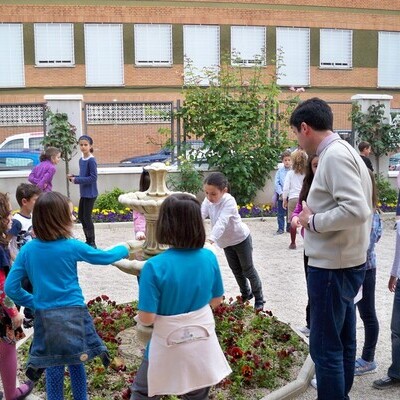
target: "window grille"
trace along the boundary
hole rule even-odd
[[[0,87],[25,87],[24,62],[23,39],[23,28],[22,24],[4,24],[0,23]]]
[[[400,32],[379,32],[378,51],[378,87],[387,88],[399,88],[400,86]]]
[[[172,26],[164,24],[134,24],[135,50],[135,65],[146,65],[169,66],[173,64],[172,55]]]
[[[343,69],[352,68],[352,30],[328,29],[320,29],[320,68],[332,68]]]
[[[266,49],[266,27],[246,26],[231,26],[231,61],[232,65],[246,66],[251,67],[257,65],[265,65],[266,63],[265,59]]]
[[[184,25],[183,29],[184,41],[184,67],[185,75],[184,80],[186,84],[209,85],[211,82],[206,70],[208,70],[215,74],[219,71],[220,57],[220,30],[219,26],[201,25]],[[192,71],[189,69],[191,65]]]
[[[37,104],[33,105],[0,105],[0,126],[33,126],[38,125],[43,126],[44,114],[43,105]]]
[[[310,82],[310,28],[288,28],[278,27],[276,33],[277,63],[279,67],[278,76],[278,84],[284,86],[309,86]]]
[[[122,24],[84,24],[85,40],[85,51],[86,83],[87,86],[123,86],[124,82],[123,38]]]
[[[88,124],[100,125],[101,124],[131,124],[154,123],[171,123],[172,103],[91,103],[86,105],[86,119]]]
[[[74,65],[74,41],[73,24],[67,23],[38,23],[34,25],[35,51],[35,60],[36,66],[50,67],[63,66],[70,66]]]

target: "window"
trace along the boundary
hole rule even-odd
[[[134,27],[135,49],[135,65],[144,65],[149,66],[153,65],[158,66],[169,66],[173,64],[172,55],[172,25],[154,24],[155,25],[147,24],[135,24]]]
[[[84,28],[85,36],[85,52],[86,74],[86,86],[123,86],[124,82],[123,55],[123,33],[121,24],[85,24]]]
[[[86,122],[89,124],[94,124],[98,125],[103,124],[128,124],[151,123],[170,123],[171,119],[172,105],[171,103],[118,103],[87,103],[86,108]]]
[[[23,29],[22,24],[0,24],[0,87],[25,87],[24,64],[23,37]]]
[[[320,29],[320,67],[324,68],[347,69],[352,68],[352,30]]]
[[[279,67],[278,74],[278,84],[284,86],[308,86],[310,82],[310,30],[307,28],[277,28],[276,36],[277,48],[277,63]]]
[[[35,52],[35,60],[36,66],[51,67],[62,66],[73,66],[75,62],[74,59],[74,39],[73,24],[43,23],[34,24]]]
[[[400,68],[400,32],[379,32],[378,53],[378,87],[389,88],[396,88],[400,87],[400,76],[399,72]]]
[[[184,25],[183,29],[184,41],[184,59],[185,83],[201,85],[210,85],[210,79],[207,75],[207,71],[216,75],[219,69],[220,55],[220,31],[218,26],[196,25]]]
[[[232,65],[239,65],[251,67],[255,65],[265,65],[266,63],[265,57],[266,51],[266,27],[244,26],[231,26],[231,59]]]

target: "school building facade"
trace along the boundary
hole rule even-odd
[[[108,135],[102,135],[101,131],[114,132],[118,141],[131,134],[136,137],[135,152],[144,154],[152,146],[144,136],[154,136],[155,129],[148,129],[148,125],[163,126],[152,114],[146,116],[140,105],[152,102],[170,103],[182,98],[182,87],[189,78],[186,67],[189,62],[198,70],[198,84],[207,86],[207,78],[201,72],[202,68],[218,66],[224,54],[235,55],[230,61],[246,68],[255,65],[262,66],[266,79],[275,72],[275,59],[280,65],[279,81],[285,97],[296,89],[305,88],[299,94],[301,99],[317,96],[330,101],[349,101],[354,94],[387,94],[393,96],[392,109],[400,109],[400,2],[395,0],[338,0],[334,2],[326,0],[227,0],[211,1],[203,0],[181,1],[86,0],[82,1],[22,0],[0,1],[0,104],[44,102],[44,95],[67,94],[81,94],[85,102],[93,105],[85,119],[94,115],[93,134],[103,141]],[[130,112],[129,126],[124,125],[125,114]],[[136,103],[130,109],[125,103]]]

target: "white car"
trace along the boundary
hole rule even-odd
[[[23,133],[10,136],[5,139],[0,145],[0,149],[5,150],[20,150],[24,149],[37,150],[42,150],[43,146],[41,143],[44,137],[43,132],[30,132],[28,133]]]

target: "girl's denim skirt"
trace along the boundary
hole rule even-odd
[[[42,310],[36,310],[35,314],[34,329],[34,335],[28,358],[26,375],[33,380],[37,380],[43,372],[46,367],[77,364],[85,362],[92,359],[97,356],[101,357],[103,364],[107,367],[109,364],[109,358],[107,349],[95,330],[94,324],[86,306],[71,306],[58,308]]]

